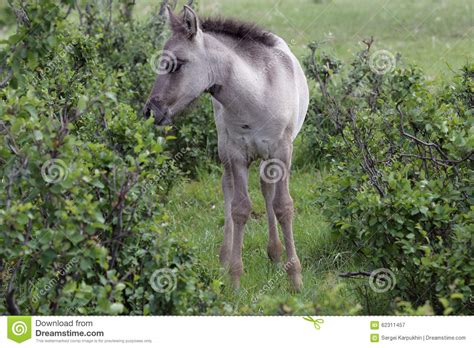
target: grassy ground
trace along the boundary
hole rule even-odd
[[[180,238],[186,239],[195,247],[200,264],[214,279],[221,279],[226,285],[222,294],[223,298],[238,307],[248,305],[262,290],[265,295],[276,297],[287,296],[291,291],[289,282],[285,273],[279,272],[283,265],[275,265],[271,263],[266,254],[268,235],[264,201],[259,189],[257,168],[253,165],[250,176],[250,194],[253,205],[251,217],[246,225],[243,254],[244,272],[241,281],[242,289],[236,294],[229,286],[227,277],[220,266],[218,258],[219,248],[223,238],[223,226],[224,222],[223,201],[220,185],[220,171],[200,174],[199,180],[181,183],[175,187],[169,196],[168,213],[170,217],[170,229]],[[353,260],[351,251],[338,244],[331,232],[324,218],[314,206],[314,188],[323,184],[321,173],[301,170],[292,173],[291,190],[295,203],[294,233],[297,250],[303,266],[304,289],[300,294],[294,294],[293,301],[319,303],[321,298],[341,280],[337,278],[337,272],[351,268]],[[351,307],[355,304],[354,296],[349,295],[341,300]]]
[[[459,69],[466,61],[474,59],[474,44],[472,38],[474,34],[474,2],[467,0],[356,0],[198,0],[200,14],[229,16],[255,22],[273,31],[284,38],[291,45],[294,52],[300,57],[307,53],[306,45],[312,40],[328,40],[330,47],[342,58],[347,58],[360,49],[359,44],[361,40],[374,35],[375,41],[375,49],[386,49],[395,54],[399,52],[407,62],[418,64],[433,78],[451,74],[451,69]],[[156,4],[156,0],[137,0],[138,13],[147,13]],[[177,1],[181,5],[185,1]]]

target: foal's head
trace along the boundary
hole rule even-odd
[[[144,113],[147,118],[152,110],[155,118],[155,124],[160,125],[170,124],[174,115],[178,114],[210,87],[210,69],[203,38],[203,33],[200,27],[199,20],[195,12],[189,7],[185,5],[182,17],[176,17],[168,6],[169,21],[172,31],[172,35],[165,45],[156,70],[157,74],[152,90],[144,108]]]

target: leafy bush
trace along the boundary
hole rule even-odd
[[[310,46],[312,52],[305,62],[308,76],[316,81],[320,92],[312,96],[309,120],[304,133],[307,154],[314,150],[313,161],[331,168],[325,187],[321,187],[316,200],[332,223],[335,233],[353,245],[358,255],[373,270],[382,268],[391,270],[395,276],[393,290],[388,294],[373,293],[372,297],[397,298],[409,302],[415,308],[429,303],[437,314],[468,314],[473,312],[472,276],[474,269],[472,254],[473,239],[472,182],[473,177],[472,164],[474,141],[473,65],[466,66],[453,82],[435,93],[418,68],[403,66],[401,59],[388,52],[371,50],[373,41],[368,39],[366,49],[360,52],[349,66],[344,66],[328,54],[320,51],[318,43]],[[385,301],[385,307],[380,311],[385,314],[396,310],[396,301]],[[385,55],[382,64],[376,60],[379,54]]]
[[[172,156],[180,170],[194,177],[199,169],[209,169],[214,164],[218,163],[217,140],[217,132],[214,119],[212,104],[209,96],[203,96],[189,108],[187,112],[176,119],[176,131],[172,134],[176,134],[176,139],[172,142],[168,142],[167,148],[172,154]]]
[[[213,310],[216,299],[210,279],[196,267],[192,249],[163,231],[161,226],[167,219],[162,208],[163,193],[181,173],[171,162],[166,149],[171,139],[154,127],[152,119],[144,120],[138,114],[154,79],[147,58],[158,48],[160,33],[163,29],[163,19],[155,16],[143,23],[134,23],[130,15],[112,19],[90,4],[79,13],[79,26],[67,18],[69,1],[58,2],[46,0],[40,3],[33,1],[14,11],[20,15],[18,32],[7,40],[5,49],[0,52],[4,85],[0,92],[0,174],[0,256],[1,286],[5,293],[5,302],[0,304],[0,312],[40,314],[195,314]],[[168,272],[167,284],[156,278],[159,270]],[[161,291],[162,286],[170,286],[175,291]]]

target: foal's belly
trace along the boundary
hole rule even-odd
[[[287,143],[292,141],[291,137],[293,133],[294,125],[290,116],[290,112],[286,112],[282,106],[278,113],[276,109],[269,112],[262,110],[258,110],[251,112],[230,113],[226,111],[219,102],[213,100],[214,104],[215,118],[218,133],[219,153],[228,153],[228,146],[232,146],[232,151],[237,151],[245,156],[249,162],[258,159],[269,159],[274,158],[276,150]]]
[[[230,131],[228,134],[229,140],[235,144],[246,156],[250,161],[258,159],[263,159],[265,160],[273,157],[273,154],[278,145],[280,141],[280,136],[276,135],[272,136],[265,134],[265,132],[261,132],[257,134],[250,131],[248,132],[234,132]]]

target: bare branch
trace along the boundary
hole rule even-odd
[[[358,271],[356,272],[350,272],[342,273],[338,274],[339,277],[348,278],[350,278],[362,276],[371,276],[371,272],[363,271]]]
[[[374,39],[372,35],[369,39],[365,39],[361,41],[367,46],[367,52],[369,51],[374,41]]]
[[[426,142],[406,132],[404,126],[403,122],[404,120],[404,115],[400,107],[401,102],[399,102],[396,106],[396,108],[400,116],[400,130],[402,135],[410,139],[419,144],[426,146],[435,148],[444,160],[448,160],[448,156],[444,153],[439,145],[435,143],[430,142]]]

